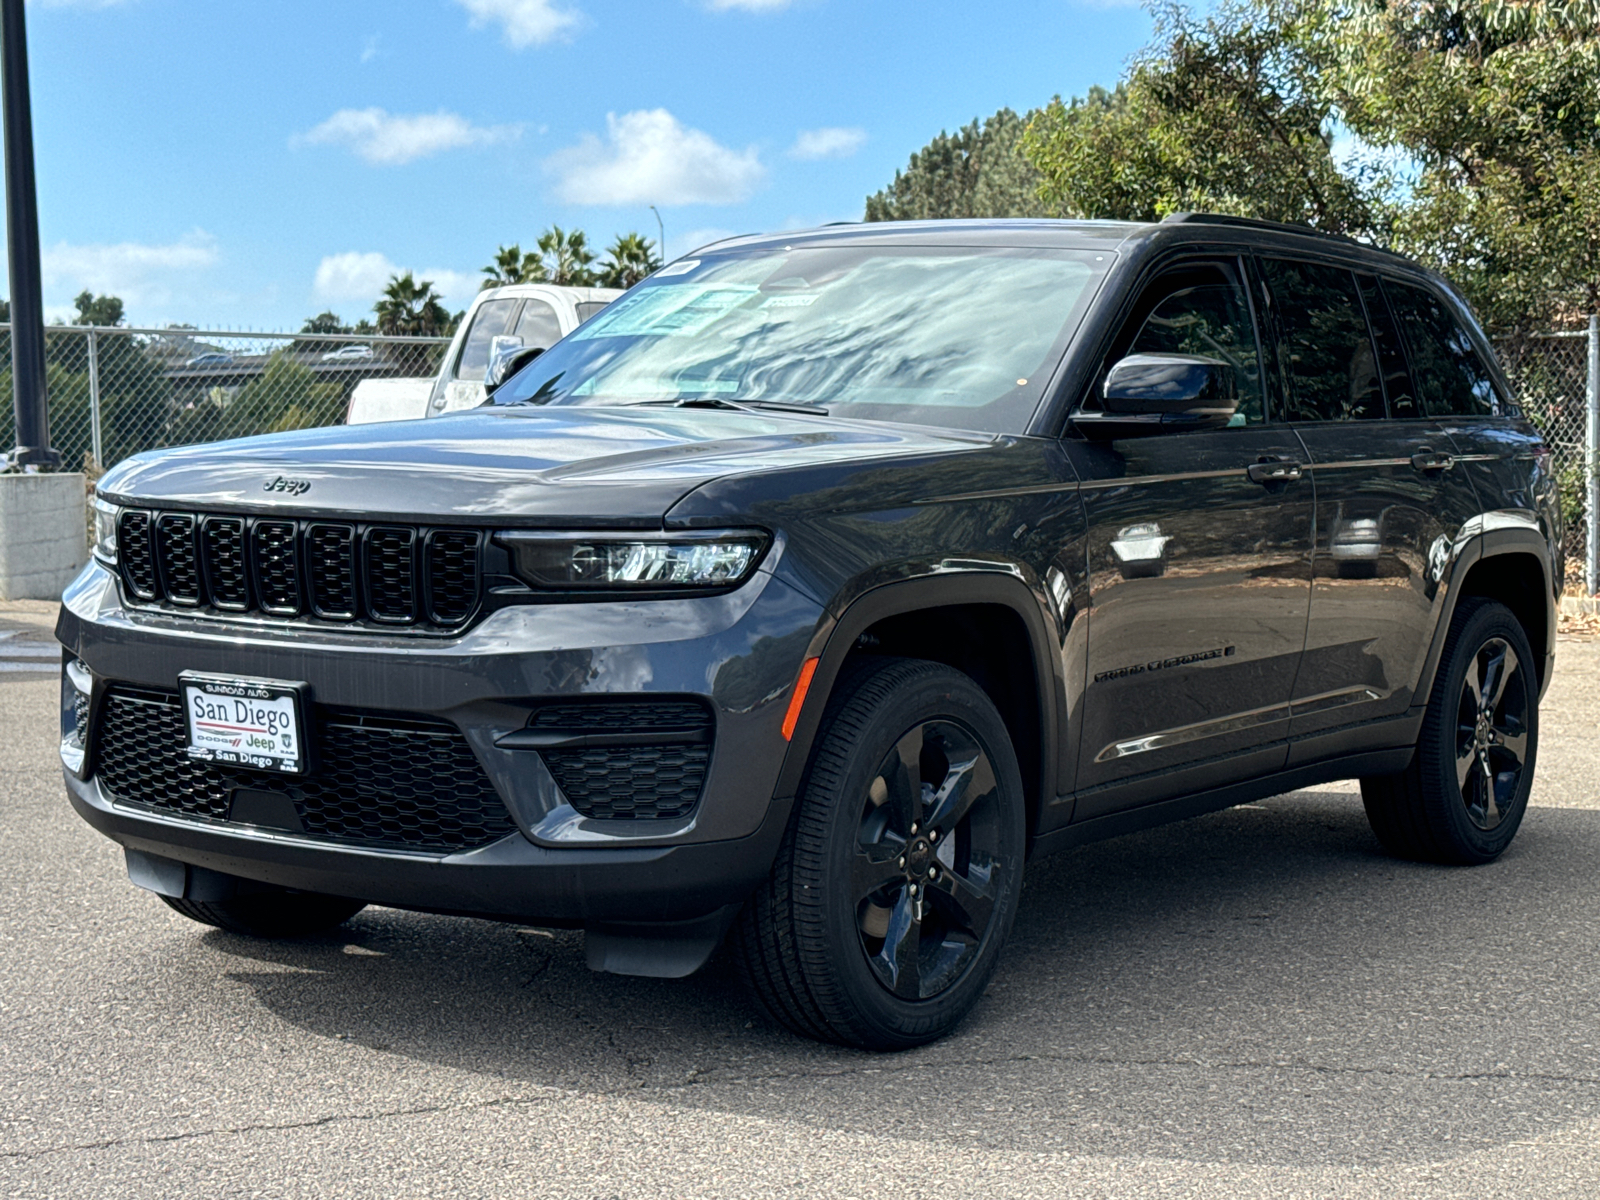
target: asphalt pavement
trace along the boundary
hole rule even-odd
[[[1353,785],[1302,792],[1051,858],[1031,867],[1013,940],[987,998],[952,1038],[918,1051],[883,1057],[815,1045],[763,1024],[723,959],[687,981],[651,981],[590,974],[579,935],[369,908],[331,938],[292,944],[259,943],[192,924],[126,882],[120,850],[87,828],[65,803],[55,751],[58,685],[50,662],[18,647],[47,645],[49,614],[0,610],[0,682],[0,1196],[528,1197],[1240,1197],[1583,1196],[1600,1193],[1600,643],[1564,640],[1544,720],[1535,805],[1509,854],[1477,870],[1428,867],[1385,858],[1370,835]]]

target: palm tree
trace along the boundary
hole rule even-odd
[[[391,277],[380,299],[374,306],[379,333],[390,336],[441,337],[451,333],[457,319],[444,306],[431,281],[417,279],[408,271]],[[388,351],[402,368],[420,374],[431,373],[438,349],[426,344],[401,344]]]
[[[609,258],[601,264],[600,279],[602,286],[625,289],[631,287],[659,268],[663,264],[655,255],[656,245],[636,232],[619,235],[607,252]]]
[[[491,264],[481,269],[485,277],[480,290],[511,284],[543,282],[547,278],[544,266],[536,252],[522,252],[520,245],[515,243],[509,246],[500,246]]]
[[[435,337],[444,335],[451,323],[451,315],[441,302],[441,298],[431,281],[415,279],[411,271],[391,277],[380,300],[374,306],[379,330],[382,334],[394,336]]]
[[[594,286],[595,274],[589,267],[596,257],[587,247],[586,236],[582,230],[574,230],[569,234],[556,225],[541,235],[537,242],[546,279],[553,284],[565,286]]]

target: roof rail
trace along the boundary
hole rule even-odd
[[[1291,223],[1241,216],[1200,212],[1174,212],[1164,217],[1160,224],[1207,224],[1285,232],[1340,241],[1373,249],[1382,249],[1349,236],[1324,231],[1302,223]]]

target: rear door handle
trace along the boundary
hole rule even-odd
[[[1248,478],[1253,482],[1264,485],[1280,484],[1298,480],[1302,477],[1303,469],[1301,463],[1285,460],[1269,460],[1250,464],[1247,469]]]
[[[1414,469],[1424,473],[1451,470],[1456,463],[1453,455],[1435,451],[1428,447],[1424,446],[1411,456],[1410,462]]]

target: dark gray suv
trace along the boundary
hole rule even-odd
[[[921,1044],[950,1030],[983,994],[1013,918],[1028,857],[1327,780],[1358,778],[1376,837],[1396,855],[1483,864],[1504,851],[1523,817],[1535,765],[1538,701],[1550,679],[1562,536],[1546,446],[1520,413],[1471,313],[1444,281],[1391,254],[1306,230],[1186,214],[1157,224],[1013,221],[862,225],[724,241],[668,266],[494,387],[485,407],[436,420],[307,431],[138,455],[100,481],[96,556],[63,598],[62,754],[75,810],[125,849],[130,877],[192,919],[254,936],[301,936],[338,924],[369,903],[584,929],[593,968],[671,977],[695,971],[726,938],[766,1011],[803,1035],[881,1049]]]

